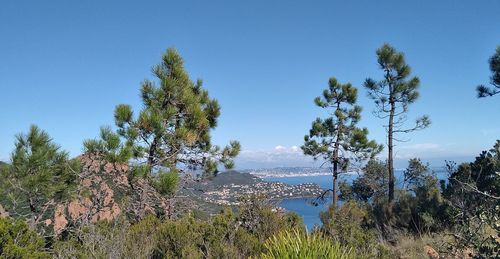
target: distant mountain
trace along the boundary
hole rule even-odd
[[[229,170],[231,171],[227,171],[217,174],[217,176],[213,178],[212,183],[213,185],[218,186],[228,184],[254,184],[262,181],[261,179],[249,173],[244,173],[233,170]]]

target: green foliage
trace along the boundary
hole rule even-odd
[[[130,173],[129,178],[130,180],[134,180],[140,178],[149,178],[151,177],[150,172],[151,171],[149,166],[147,165],[135,165],[130,168]]]
[[[257,237],[260,242],[263,242],[270,237],[283,229],[296,229],[303,230],[304,226],[302,220],[297,214],[281,212],[277,213],[275,207],[261,197],[250,197],[247,199],[242,201],[242,205],[240,209],[239,220],[244,228]]]
[[[405,187],[410,190],[414,190],[420,187],[425,184],[424,180],[425,181],[427,177],[431,176],[428,164],[423,164],[419,158],[413,158],[408,161],[409,164],[407,168],[404,172],[404,179],[403,179]]]
[[[350,186],[346,183],[341,184],[341,198],[345,200],[353,200],[365,202],[368,202],[384,198],[387,193],[388,173],[387,164],[376,159],[372,159],[367,163],[363,169],[363,174],[358,177],[352,182],[352,186]]]
[[[0,218],[0,257],[5,258],[50,258],[50,254],[44,250],[45,240],[34,231],[30,229],[26,223],[22,220],[15,220],[7,218]]]
[[[364,173],[354,180],[352,184],[343,183],[341,197],[348,201],[340,210],[345,214],[331,221],[336,215],[331,211],[327,214],[322,214],[323,224],[323,229],[342,237],[352,236],[349,231],[357,230],[364,234],[373,233],[394,244],[400,237],[408,234],[420,236],[445,230],[445,212],[447,207],[441,193],[440,185],[437,178],[420,159],[415,158],[409,160],[408,168],[404,171],[405,189],[397,190],[395,200],[388,202],[387,195],[388,169],[385,163],[375,160],[369,161],[364,169]],[[355,236],[352,246],[359,246],[363,243],[370,244],[378,244]],[[387,252],[383,247],[378,246],[379,256]],[[361,209],[360,205],[353,206],[354,202],[361,202],[366,209]],[[354,240],[359,240],[360,244],[356,244]]]
[[[457,169],[452,163],[447,164],[450,173],[449,180],[444,192],[444,196],[450,205],[448,208],[448,217],[455,223],[451,226],[454,231],[458,247],[472,247],[479,253],[478,257],[489,258],[493,258],[500,255],[499,249],[500,245],[500,176],[500,141],[497,141],[493,148],[488,151],[484,151],[471,163],[459,165]]]
[[[91,224],[85,225],[78,229],[69,239],[57,241],[54,245],[54,254],[56,258],[150,258],[154,257],[158,258],[159,230],[163,223],[155,217],[151,216],[147,217],[131,226],[123,219],[119,219],[111,222],[103,221]]]
[[[404,172],[404,177],[405,189],[397,190],[396,199],[390,203],[385,199],[378,198],[374,199],[371,208],[372,217],[375,224],[385,238],[391,240],[395,240],[399,234],[409,232],[413,234],[428,234],[432,232],[443,230],[443,226],[442,222],[445,209],[445,204],[441,192],[438,180],[436,176],[430,172],[428,166],[422,163],[419,158],[409,159],[409,164],[407,168]]]
[[[490,70],[492,74],[490,78],[490,81],[491,87],[489,87],[482,85],[477,86],[477,94],[479,98],[483,97],[492,96],[497,94],[500,93],[500,46],[498,46],[495,53],[494,54],[489,60],[489,64]]]
[[[421,235],[443,230],[443,226],[441,218],[445,208],[444,203],[438,188],[437,180],[429,178],[429,182],[424,186],[418,188],[416,196],[402,190],[398,190],[396,200],[390,203],[385,200],[379,200],[374,203],[371,211],[375,224],[380,231],[383,237],[391,241],[396,239],[399,234],[409,233]]]
[[[166,172],[160,171],[153,182],[156,189],[162,194],[169,196],[173,195],[176,191],[179,180],[179,176],[177,171],[172,171]]]
[[[132,147],[128,144],[121,143],[120,136],[112,131],[111,127],[100,127],[100,139],[95,139],[85,140],[83,144],[84,146],[84,153],[89,154],[99,154],[103,155],[106,160],[113,162],[126,163],[132,157],[133,153]]]
[[[326,211],[321,213],[320,217],[323,224],[320,230],[326,236],[345,247],[354,247],[358,257],[375,258],[375,257],[382,258],[386,253],[385,249],[379,244],[376,238],[374,230],[369,228],[370,223],[369,212],[359,204],[357,202],[349,201],[336,210],[332,206]]]
[[[388,119],[388,124],[384,126],[387,128],[388,136],[388,159],[389,181],[389,188],[388,197],[391,202],[394,198],[394,192],[395,188],[394,183],[393,150],[394,144],[394,134],[410,132],[423,129],[430,125],[430,120],[428,116],[423,116],[417,119],[414,126],[410,128],[404,128],[409,105],[417,100],[419,96],[418,88],[421,81],[416,77],[409,78],[412,69],[407,65],[403,54],[388,44],[385,44],[376,51],[378,63],[384,74],[384,78],[380,81],[376,81],[370,78],[365,81],[364,86],[369,91],[369,95],[374,101],[377,106],[376,114],[379,118]]]
[[[359,160],[368,158],[372,158],[381,151],[382,146],[377,145],[375,141],[367,139],[368,131],[366,128],[361,129],[356,126],[361,118],[361,112],[362,108],[356,104],[357,96],[357,89],[349,83],[345,84],[338,83],[335,78],[330,78],[329,83],[329,88],[323,91],[323,97],[316,97],[315,104],[321,108],[330,109],[330,117],[325,119],[317,118],[313,123],[309,134],[304,137],[305,142],[302,148],[304,154],[313,156],[315,160],[319,157],[332,164],[334,181],[332,191],[335,205],[337,201],[337,179],[339,172],[339,168],[343,172],[347,171],[351,159]]]
[[[150,258],[153,254],[157,246],[158,242],[158,235],[156,234],[161,223],[160,220],[153,216],[148,216],[142,220],[131,226],[128,230],[126,239],[125,244],[125,252],[128,258]]]
[[[54,202],[62,200],[70,196],[76,185],[77,173],[79,169],[78,161],[68,160],[68,154],[60,149],[60,147],[54,144],[47,133],[33,125],[27,134],[20,134],[16,136],[15,149],[12,153],[11,158],[11,166],[3,169],[3,173],[7,180],[4,182],[5,190],[3,191],[2,202],[5,202],[6,208],[13,216],[25,218],[29,219],[30,226],[35,227],[38,225],[43,225],[42,219],[47,217]]]
[[[263,243],[271,236],[285,230],[306,230],[297,215],[277,211],[260,205],[253,213],[251,207],[241,208],[246,211],[237,215],[230,208],[226,208],[220,213],[205,220],[196,219],[190,214],[183,215],[179,218],[162,221],[152,216],[147,217],[131,225],[123,219],[116,220],[109,222],[98,222],[82,226],[54,244],[53,254],[57,258],[246,258],[259,255],[267,250]],[[258,215],[257,226],[250,228],[244,224],[248,219],[248,215]]]
[[[220,114],[220,108],[217,100],[210,98],[207,90],[203,90],[201,80],[192,82],[184,68],[182,57],[173,49],[168,49],[162,58],[162,62],[152,68],[158,82],[146,80],[141,84],[141,94],[143,105],[142,110],[135,116],[130,106],[122,104],[117,106],[115,110],[115,121],[119,134],[125,138],[133,147],[134,158],[145,160],[151,172],[155,167],[165,167],[174,171],[180,163],[188,168],[194,168],[203,167],[213,173],[217,171],[216,163],[221,162],[227,167],[233,167],[232,158],[238,154],[240,149],[240,143],[233,141],[224,150],[210,144],[210,130],[216,127],[217,119]]]
[[[125,253],[126,249],[125,248],[128,224],[122,218],[111,222],[106,221],[102,221],[91,224],[84,225],[77,229],[69,239],[63,241],[59,241],[54,244],[54,257],[59,258],[128,258]]]
[[[158,252],[160,256],[170,258],[231,258],[246,257],[256,255],[264,251],[263,242],[258,239],[263,235],[271,235],[267,233],[254,232],[241,223],[243,219],[234,215],[230,209],[225,209],[219,214],[213,217],[210,222],[206,222],[194,219],[192,216],[188,215],[176,220],[170,220],[163,223],[158,230]],[[256,228],[265,232],[268,228]],[[281,229],[285,229],[287,225],[281,225]]]
[[[158,231],[158,241],[159,239],[158,250],[159,254],[164,258],[199,258],[203,256],[198,245],[203,242],[203,238],[204,226],[191,217],[184,217],[177,221],[167,221],[161,225]]]
[[[418,88],[421,81],[416,77],[409,78],[412,69],[406,63],[404,55],[402,52],[397,52],[397,50],[388,44],[385,44],[376,51],[378,64],[384,72],[384,79],[378,82],[372,79],[367,79],[364,84],[370,95],[378,106],[381,112],[387,112],[389,111],[391,103],[400,103],[401,107],[397,107],[406,113],[408,105],[416,101],[419,97]]]
[[[287,230],[289,231],[284,231],[270,238],[265,244],[267,251],[259,256],[259,258],[267,259],[276,258],[299,259],[335,258],[342,259],[357,258],[353,252],[352,248],[342,246],[338,243],[333,243],[329,240],[316,233],[316,234],[307,235],[306,233],[296,230]]]

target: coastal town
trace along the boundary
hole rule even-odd
[[[218,174],[215,178],[210,181],[197,181],[193,179],[186,182],[181,191],[181,196],[185,195],[198,200],[202,201],[207,204],[230,206],[235,206],[240,205],[242,198],[256,196],[263,196],[270,200],[278,201],[286,199],[307,198],[314,198],[319,196],[324,191],[317,183],[305,183],[294,185],[288,184],[278,181],[267,181],[252,174],[233,171],[229,171]]]
[[[279,182],[266,182],[262,181],[254,184],[228,184],[221,186],[216,190],[205,192],[203,199],[207,202],[223,205],[229,205],[231,206],[240,204],[240,198],[245,197],[249,197],[253,195],[264,195],[272,200],[277,200],[297,198],[311,198],[319,196],[322,192],[322,190],[317,184],[307,183],[296,185],[290,185]]]

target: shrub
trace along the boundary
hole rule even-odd
[[[328,239],[324,238],[318,233],[309,235],[304,232],[295,229],[291,231],[284,231],[272,237],[265,243],[266,251],[265,253],[261,254],[260,258],[266,259],[269,258],[310,259],[324,258],[343,259],[356,258],[352,248],[342,246],[337,242],[332,242]]]
[[[0,257],[5,258],[50,258],[50,255],[44,249],[45,243],[43,238],[34,231],[30,229],[26,223],[22,220],[15,220],[7,218],[0,218]]]
[[[386,250],[381,246],[376,238],[375,231],[369,228],[370,220],[368,211],[358,203],[353,201],[349,201],[339,208],[335,210],[332,205],[327,211],[320,214],[321,219],[323,224],[320,230],[326,236],[343,246],[356,248],[356,253],[360,256],[371,258],[376,257],[382,257],[386,255]]]
[[[276,208],[262,197],[250,197],[249,199],[242,201],[242,205],[240,208],[240,212],[238,219],[241,223],[242,227],[258,238],[260,242],[264,242],[270,237],[283,230],[290,230],[294,229],[305,230],[305,227],[300,217],[296,214],[277,210]]]
[[[122,258],[125,256],[124,251],[128,225],[122,218],[111,222],[105,221],[100,221],[95,223],[82,226],[78,229],[66,240],[61,240],[55,243],[54,248],[54,253],[56,258]]]
[[[170,196],[174,194],[177,188],[178,180],[179,182],[179,177],[178,172],[174,170],[174,171],[165,172],[161,171],[158,173],[157,178],[154,182],[155,187],[161,194]]]
[[[125,245],[125,257],[130,258],[150,258],[157,246],[158,242],[158,236],[156,232],[161,223],[159,219],[151,215],[129,227],[126,238]]]

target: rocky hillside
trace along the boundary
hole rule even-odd
[[[169,202],[165,197],[161,195],[144,179],[129,180],[129,166],[126,164],[112,163],[102,160],[98,155],[83,155],[77,158],[81,161],[82,169],[79,175],[79,182],[76,189],[76,193],[73,199],[57,203],[54,208],[54,213],[44,221],[46,226],[52,229],[54,234],[58,235],[70,227],[100,220],[111,220],[123,216],[132,221],[144,218],[148,214],[153,214],[159,217],[164,217],[169,215]]]

